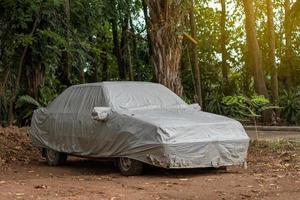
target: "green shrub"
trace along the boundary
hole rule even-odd
[[[40,103],[30,96],[26,95],[19,97],[16,103],[16,110],[18,114],[16,117],[17,117],[17,121],[21,124],[22,124],[25,122],[26,126],[30,121],[34,110],[43,106]]]
[[[209,102],[207,106],[206,110],[212,113],[219,114],[223,114],[224,112],[224,107],[222,101],[224,96],[223,95],[219,93],[216,93],[212,95],[212,98],[209,98],[208,102]]]
[[[282,119],[287,122],[291,124],[300,124],[300,94],[294,91],[283,91],[283,94],[280,99],[280,106],[282,107],[281,114]]]
[[[263,96],[253,96],[250,98],[240,95],[236,95],[238,96],[226,96],[224,97],[216,96],[211,99],[210,100],[207,109],[208,111],[213,113],[220,114],[236,119],[240,121],[251,121],[261,116],[262,112],[269,109],[275,109],[279,108],[272,105],[268,99],[267,99]]]

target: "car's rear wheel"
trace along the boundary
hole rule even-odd
[[[45,155],[48,165],[52,166],[56,166],[65,164],[67,160],[67,155],[66,153],[62,153],[51,149],[45,149]]]
[[[131,176],[138,175],[142,174],[143,170],[143,163],[139,161],[124,157],[119,157],[117,161],[118,167],[120,171],[121,174],[125,176]]]

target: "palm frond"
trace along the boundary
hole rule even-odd
[[[28,95],[25,95],[21,96],[18,100],[16,104],[16,108],[18,108],[22,107],[22,106],[27,104],[35,106],[38,108],[41,107],[41,104],[36,100],[30,96]]]

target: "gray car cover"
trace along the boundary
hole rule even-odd
[[[36,110],[32,118],[31,131],[32,142],[37,146],[52,149],[58,151],[80,156],[95,157],[126,157],[134,159],[150,164],[166,168],[186,168],[227,166],[243,164],[246,158],[249,143],[249,139],[243,127],[239,122],[229,118],[201,111],[199,107],[189,105],[168,89],[160,84],[139,82],[105,82],[101,83],[86,84],[69,87],[47,107]],[[95,107],[111,107],[111,112],[105,121],[94,120],[91,113]]]

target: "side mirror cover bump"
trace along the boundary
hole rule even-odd
[[[109,115],[110,115],[112,111],[110,107],[94,107],[93,111],[92,112],[92,119],[99,121],[105,121],[107,120]]]
[[[197,103],[193,103],[195,104],[190,104],[189,106],[194,109],[200,111],[202,110],[201,106]]]

